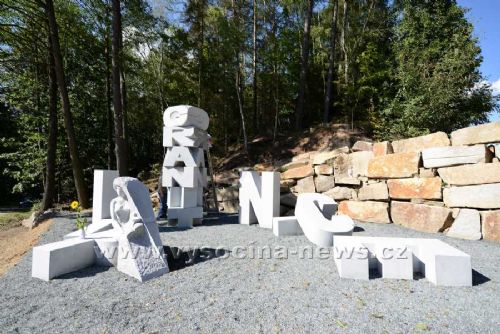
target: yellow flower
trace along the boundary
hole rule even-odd
[[[79,202],[77,201],[73,201],[72,203],[71,201],[70,207],[73,209],[77,209],[79,205]]]

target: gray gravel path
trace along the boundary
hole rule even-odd
[[[162,333],[169,332],[230,333],[234,332],[267,333],[416,333],[420,332],[441,333],[500,333],[500,244],[484,241],[479,242],[459,240],[412,231],[395,225],[359,224],[355,235],[439,238],[472,255],[475,287],[467,288],[436,287],[424,279],[410,281],[375,279],[368,281],[358,281],[339,278],[332,258],[301,258],[291,252],[311,245],[305,237],[275,238],[270,230],[234,224],[236,217],[227,217],[187,231],[180,231],[170,227],[161,227],[161,236],[164,244],[172,247],[171,252],[194,250],[204,247],[226,250],[216,252],[218,257],[206,258],[207,248],[199,252],[180,253],[178,260],[169,259],[174,271],[157,279],[141,284],[112,268],[106,269],[93,267],[46,282],[31,278],[31,252],[15,267],[0,278],[0,333]],[[264,259],[253,258],[238,259],[244,254],[235,246],[245,246],[247,252],[267,245],[288,247],[288,259]],[[71,220],[58,218],[49,231],[42,237],[41,244],[59,240],[75,226]],[[194,263],[185,263],[192,255]]]

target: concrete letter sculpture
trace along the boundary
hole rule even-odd
[[[173,106],[166,109],[163,116],[164,123],[165,125],[174,126],[185,127],[192,126],[199,129],[203,130],[207,130],[209,123],[209,118],[207,113],[203,110],[199,108],[193,106],[185,105],[176,105],[178,106]]]
[[[104,182],[105,186],[115,190],[119,196],[109,201],[108,205],[111,218],[106,220],[106,225],[101,219],[88,226],[86,238],[82,239],[78,231],[65,235],[65,240],[35,247],[33,249],[32,276],[41,279],[46,280],[94,265],[103,266],[115,266],[121,271],[141,281],[159,276],[169,271],[164,255],[158,228],[156,224],[148,191],[146,187],[137,179],[116,177],[112,183]],[[100,178],[100,171],[97,171],[97,178]],[[109,195],[109,190],[105,189],[105,194]]]
[[[401,238],[377,237],[356,237],[334,236],[334,258],[340,277],[369,280],[369,269],[377,269],[383,278],[404,279],[413,279],[413,273],[423,273],[429,281],[438,286],[472,286],[472,274],[471,259],[469,255],[437,239]]]
[[[316,193],[303,193],[298,196],[295,211],[295,216],[298,221],[301,228],[307,238],[313,243],[322,247],[331,247],[333,244],[333,235],[351,235],[354,228],[354,223],[351,218],[345,215],[335,215],[337,208],[336,202],[328,196]]]
[[[203,189],[207,184],[207,170],[205,166],[204,149],[207,149],[207,135],[206,130],[209,124],[208,114],[203,109],[185,105],[168,107],[164,113],[164,123],[163,146],[167,148],[162,171],[162,185],[168,189],[167,203],[168,207],[167,215],[169,220],[177,220],[177,227],[184,228],[192,228],[194,220],[201,220],[203,216]]]
[[[263,172],[260,176],[258,172],[248,171],[243,171],[240,178],[239,201],[240,206],[239,215],[239,223],[247,225],[258,222],[260,227],[271,229],[273,228],[273,217],[279,216],[280,184],[280,176],[279,172]]]
[[[163,256],[163,248],[149,197],[148,191],[144,185],[135,178],[125,177],[119,177],[114,180],[113,186],[118,195],[110,204],[110,210],[112,217],[114,230],[117,236],[119,244],[118,253],[118,262],[117,269],[141,281],[156,277],[168,272],[168,267]]]

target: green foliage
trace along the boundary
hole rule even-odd
[[[397,82],[396,96],[380,114],[383,123],[378,134],[385,138],[414,136],[437,131],[449,132],[458,128],[486,121],[488,113],[495,107],[489,87],[481,84],[482,78],[478,68],[481,62],[480,49],[476,40],[472,35],[473,26],[464,17],[465,11],[457,5],[455,1],[449,0],[443,1],[405,0],[400,2],[401,19],[395,29],[396,35],[394,46],[396,61],[395,75]]]
[[[479,46],[472,36],[472,26],[464,17],[464,10],[451,0],[426,1],[422,0],[348,0],[349,10],[345,19],[343,13],[345,0],[339,0],[335,53],[332,122],[349,122],[385,139],[412,136],[439,130],[448,131],[474,123],[484,122],[488,112],[496,108],[489,86],[480,84],[483,80],[479,71],[481,59]],[[130,151],[131,175],[140,175],[162,161],[162,112],[169,106],[179,104],[198,105],[209,113],[211,120],[209,131],[215,143],[214,153],[223,157],[230,144],[241,143],[243,135],[236,85],[236,74],[241,73],[243,114],[249,125],[253,124],[252,40],[253,12],[252,1],[204,0],[164,1],[166,13],[152,10],[146,0],[123,0],[122,5],[126,125]],[[4,176],[0,180],[0,187],[39,198],[43,188],[48,131],[48,58],[46,22],[43,9],[30,0],[4,0],[0,5],[0,167]],[[108,135],[113,119],[108,117],[111,106],[107,92],[107,81],[110,75],[109,40],[111,34],[109,1],[55,0],[65,72],[79,149],[87,183],[91,185],[92,169],[114,167],[113,162],[108,167]],[[257,0],[257,126],[246,130],[252,136],[284,134],[292,131],[299,81],[299,63],[306,2],[297,0]],[[315,2],[311,36],[311,53],[307,82],[304,127],[321,122],[327,78],[332,18],[332,1],[319,0]],[[56,164],[57,195],[60,201],[76,197],[63,122],[60,114]]]

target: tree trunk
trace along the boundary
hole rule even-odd
[[[244,114],[243,110],[242,93],[241,87],[242,87],[241,83],[242,83],[241,73],[239,64],[239,60],[238,63],[238,68],[236,76],[236,90],[238,102],[239,111],[241,119],[242,131],[243,132],[244,148],[245,151],[248,155],[248,140],[246,131],[246,127]]]
[[[324,107],[323,122],[327,123],[329,120],[332,107],[333,85],[334,74],[335,58],[336,36],[336,30],[338,11],[338,0],[332,0],[332,15],[331,38],[330,54],[329,61],[328,74],[326,86],[326,91],[324,103]]]
[[[200,30],[199,40],[198,53],[198,107],[202,108],[201,107],[202,101],[202,77],[204,65],[203,62],[203,58],[204,36],[204,18],[205,4],[205,0],[200,0],[199,10]]]
[[[343,17],[342,39],[342,48],[344,55],[344,79],[346,86],[348,83],[349,61],[348,54],[347,45],[346,45],[348,29],[349,26],[348,21],[348,0],[344,0]]]
[[[252,63],[253,75],[253,127],[254,133],[258,133],[258,112],[257,108],[258,104],[257,105],[258,100],[257,91],[257,46],[256,44],[257,40],[256,36],[257,32],[257,11],[256,0],[253,0],[253,59]]]
[[[84,178],[82,165],[79,156],[73,123],[69,98],[67,89],[62,57],[60,47],[57,23],[56,21],[53,0],[46,0],[45,10],[48,19],[51,42],[51,48],[54,59],[56,76],[62,103],[65,128],[67,136],[70,153],[70,157],[72,162],[73,175],[79,201],[82,208],[88,208],[90,205]]]
[[[46,171],[44,189],[44,193],[42,203],[42,208],[44,211],[52,207],[54,202],[55,196],[56,181],[55,177],[56,163],[57,139],[58,126],[57,107],[58,90],[54,59],[50,47],[48,53],[49,75],[49,110],[48,131],[49,131],[47,143],[47,150]],[[49,46],[52,44],[49,36]]]
[[[303,119],[305,99],[305,95],[308,67],[309,52],[310,36],[311,22],[313,9],[314,5],[314,0],[308,0],[308,5],[307,12],[304,25],[304,33],[302,45],[301,60],[301,64],[299,82],[299,86],[298,97],[295,116],[295,128],[298,130],[303,127]]]
[[[112,103],[111,80],[111,71],[110,40],[109,31],[107,28],[105,38],[105,50],[106,76],[106,99],[107,139],[107,166],[109,170],[113,169],[114,161],[114,151],[113,128],[113,114]]]
[[[243,104],[244,81],[243,79],[242,68],[245,68],[244,63],[242,66],[241,57],[243,46],[241,43],[238,43],[237,48],[235,51],[236,61],[236,66],[235,85],[237,96],[238,105],[241,122],[241,130],[243,134],[244,148],[246,154],[248,155],[248,138],[247,136],[245,119],[243,107],[244,103]],[[239,8],[234,0],[232,3],[235,23],[238,28],[240,28],[241,20]]]
[[[126,121],[124,109],[124,83],[122,79],[122,36],[121,17],[120,0],[112,0],[112,69],[113,91],[113,105],[114,113],[115,135],[115,151],[117,168],[120,176],[124,176],[128,175],[128,151],[127,140],[125,131]]]

